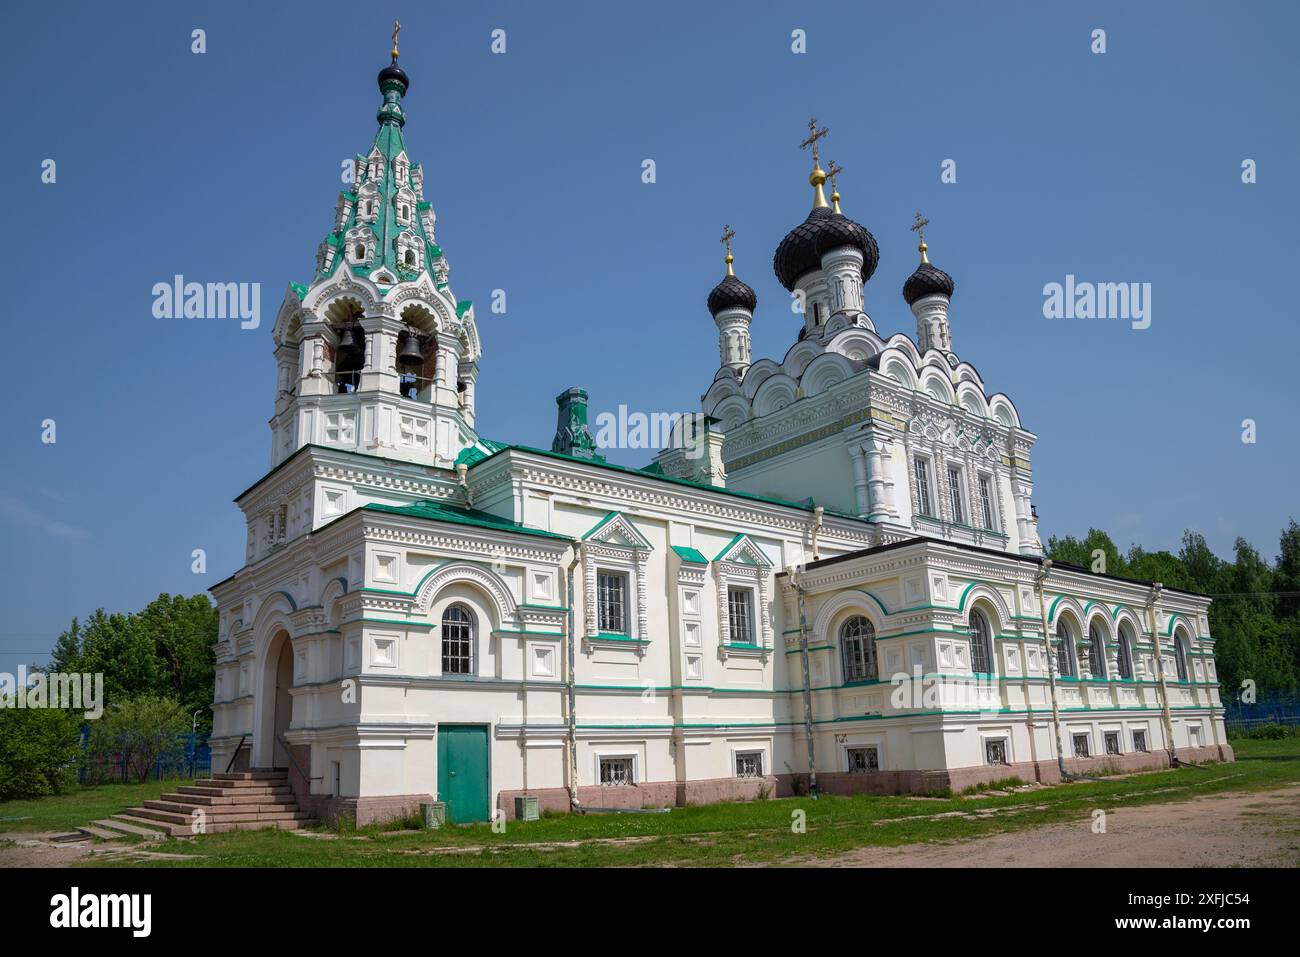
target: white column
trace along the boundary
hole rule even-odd
[[[863,447],[854,443],[848,450],[852,460],[855,490],[856,511],[859,516],[867,516],[870,506],[867,469]]]

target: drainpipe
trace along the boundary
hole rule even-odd
[[[813,514],[813,521],[810,531],[810,549],[812,553],[812,560],[815,561],[819,560],[818,542],[818,534],[823,526],[824,511],[824,507],[820,506],[815,506]]]
[[[812,696],[810,682],[809,645],[805,606],[805,593],[799,577],[800,571],[790,571],[790,579],[796,591],[800,631],[799,637],[804,722],[809,778],[809,795],[815,799],[818,795],[816,778]]]
[[[805,596],[800,577],[801,571],[791,571],[790,578],[796,590],[800,630],[800,654],[804,721],[809,777],[809,794],[815,800],[818,796],[815,759],[815,747],[813,725],[813,708],[810,678],[809,643]],[[817,544],[818,534],[823,524],[824,508],[818,505],[814,510],[810,534],[810,547],[813,562],[820,558]]]
[[[458,483],[464,491],[465,498],[467,507],[472,507],[473,503],[472,494],[467,479],[468,466],[464,463],[460,463],[455,466]]]
[[[568,603],[567,628],[567,665],[566,688],[568,712],[567,738],[566,743],[571,811],[581,809],[581,803],[578,797],[576,743],[576,709],[575,670],[576,666],[574,594],[574,571],[580,559],[580,546],[576,543],[572,546],[573,556],[566,570],[566,595]]]
[[[1054,561],[1044,558],[1035,576],[1034,581],[1040,608],[1045,648],[1048,661],[1048,672],[1053,725],[1054,729],[1059,772],[1063,781],[1071,776],[1066,768],[1064,760],[1056,682],[1055,678],[1056,660],[1051,645],[1047,608],[1044,595],[1044,585]]]
[[[1146,605],[1148,621],[1154,648],[1159,692],[1162,714],[1162,727],[1165,738],[1166,747],[1171,767],[1177,767],[1179,762],[1176,754],[1165,674],[1163,667],[1163,658],[1158,629],[1156,607],[1163,588],[1162,583],[1153,583]]]

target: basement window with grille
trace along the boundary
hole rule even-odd
[[[1073,741],[1074,753],[1076,757],[1086,758],[1090,756],[1089,737],[1086,733],[1073,735]]]
[[[1133,747],[1135,751],[1144,753],[1148,751],[1146,732],[1143,730],[1135,730],[1133,733]]]
[[[986,765],[1009,765],[1007,741],[1004,737],[996,739],[986,739],[985,746]]]
[[[755,778],[763,776],[763,756],[761,750],[752,752],[738,752],[735,757],[736,776],[740,778]]]
[[[1119,732],[1106,732],[1104,736],[1105,751],[1107,755],[1121,755],[1120,739]]]
[[[849,773],[866,773],[880,771],[878,748],[872,747],[859,747],[846,749],[847,768]]]
[[[634,759],[630,757],[602,757],[599,761],[599,767],[600,785],[605,786],[630,786],[634,784]]]

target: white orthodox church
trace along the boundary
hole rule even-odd
[[[559,428],[550,449],[487,440],[477,433],[474,387],[482,355],[472,304],[454,297],[421,167],[408,154],[403,134],[408,76],[394,63],[380,72],[379,130],[369,151],[356,157],[354,187],[340,196],[310,283],[290,286],[274,327],[276,378],[270,470],[235,499],[248,521],[245,566],[211,589],[219,605],[213,769],[286,769],[301,809],[323,820],[346,814],[363,823],[442,801],[452,822],[515,816],[519,796],[535,796],[543,809],[630,808],[818,792],[929,792],[1015,777],[1052,783],[1074,772],[1164,767],[1175,761],[1229,760],[1205,597],[1044,561],[1034,508],[1030,453],[1035,441],[1015,405],[954,352],[949,313],[954,281],[922,255],[902,291],[918,335],[882,334],[864,310],[864,290],[879,262],[875,237],[826,199],[813,124],[813,209],[776,247],[776,277],[804,303],[803,327],[782,360],[750,358],[756,294],[735,275],[727,230],[727,274],[707,298],[719,335],[721,365],[702,400],[709,427],[694,449],[668,448],[644,469],[608,465],[592,442],[581,388],[559,395]]]

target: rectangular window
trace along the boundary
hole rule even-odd
[[[864,747],[850,748],[846,750],[847,765],[849,773],[866,773],[880,771],[877,747]]]
[[[752,591],[746,588],[728,587],[728,606],[731,644],[754,644],[752,604]]]
[[[1074,756],[1085,758],[1090,757],[1089,736],[1086,734],[1077,734],[1073,735]]]
[[[763,769],[762,752],[743,752],[736,754],[736,776],[742,778],[763,777]]]
[[[966,524],[964,501],[961,485],[961,469],[949,467],[948,472],[948,479],[949,489],[952,501],[952,514],[954,523]]]
[[[1105,732],[1104,737],[1105,750],[1107,755],[1121,755],[1120,738],[1119,732]]]
[[[983,522],[985,530],[996,530],[996,526],[992,502],[991,477],[982,474],[979,479],[979,485],[983,515]]]
[[[985,742],[986,764],[993,765],[1005,765],[1009,764],[1007,753],[1007,739],[987,739]]]
[[[632,757],[616,757],[614,758],[600,758],[599,765],[600,784],[604,786],[630,786],[634,784],[634,761]]]
[[[597,577],[598,627],[599,632],[609,634],[627,634],[626,597],[626,576],[617,573],[599,572]]]
[[[1145,730],[1135,730],[1133,733],[1133,747],[1135,751],[1144,753],[1148,751],[1146,732]]]
[[[923,457],[917,455],[914,459],[914,471],[919,512],[923,515],[933,516],[929,485],[927,460]]]

